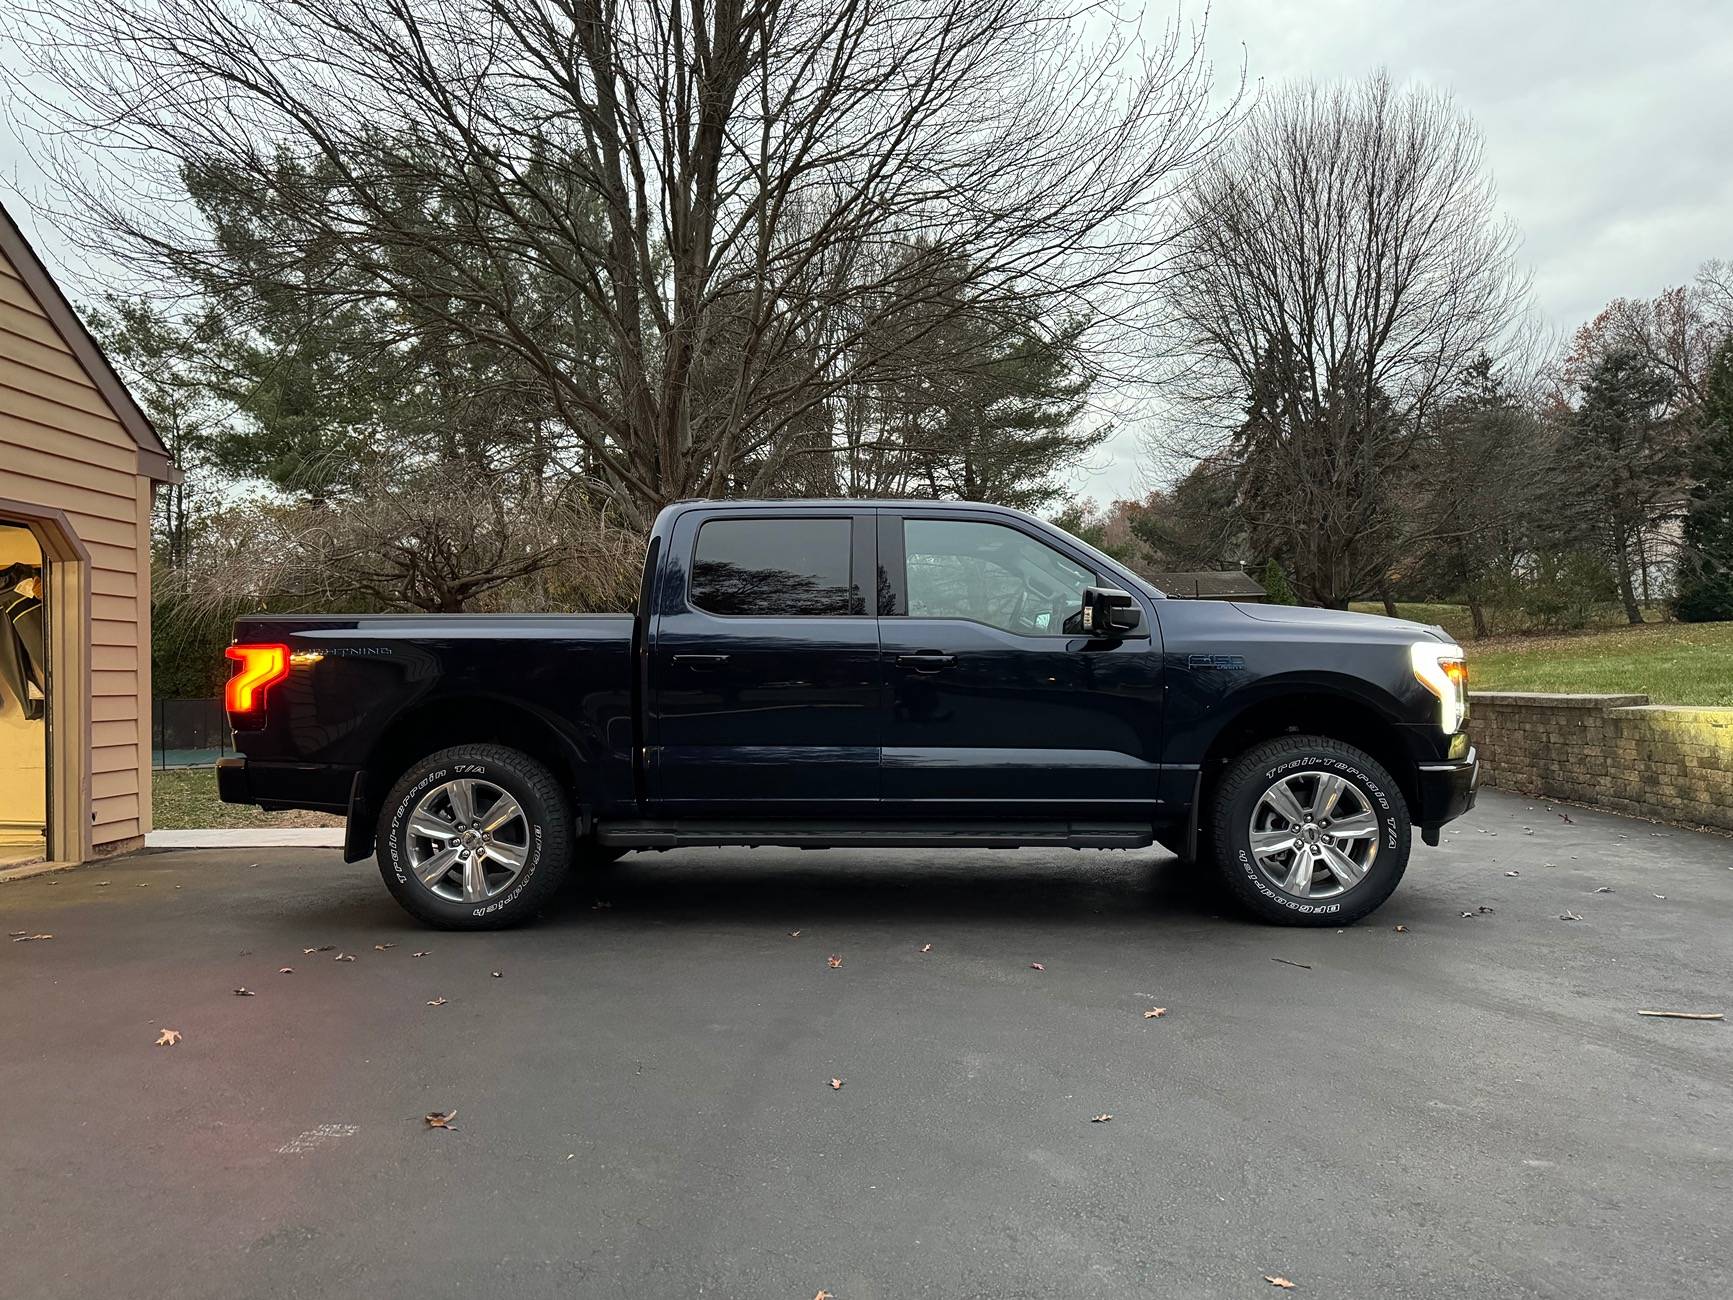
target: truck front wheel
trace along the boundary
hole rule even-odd
[[[523,753],[500,746],[476,744],[443,749],[415,764],[399,779],[384,804],[377,836],[379,864],[386,886],[404,908],[425,923],[444,929],[492,929],[509,927],[534,918],[553,897],[574,853],[572,815],[568,798],[546,767]]]
[[[1264,921],[1293,925],[1341,925],[1367,916],[1391,895],[1403,875],[1410,854],[1412,830],[1407,802],[1389,773],[1371,756],[1342,742],[1315,736],[1288,736],[1260,744],[1233,762],[1216,790],[1211,827],[1217,863],[1226,885],[1246,908]]]

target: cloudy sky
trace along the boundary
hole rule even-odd
[[[1614,296],[1647,296],[1687,279],[1702,260],[1733,254],[1733,0],[1215,0],[1209,15],[1209,49],[1221,82],[1231,82],[1243,62],[1250,88],[1292,77],[1355,78],[1382,66],[1398,81],[1447,87],[1482,128],[1504,207],[1520,227],[1540,313],[1551,328],[1567,333]],[[31,220],[28,203],[42,191],[20,145],[0,128],[0,194],[73,287],[84,286],[73,250]],[[1135,491],[1148,473],[1140,470],[1137,431],[1128,427],[1075,483],[1079,490],[1102,499]],[[1150,0],[1147,20],[1156,27],[1173,16],[1170,6]]]

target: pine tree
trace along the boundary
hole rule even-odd
[[[1702,407],[1702,426],[1694,458],[1694,484],[1683,526],[1674,613],[1683,622],[1733,620],[1733,338],[1721,343],[1709,368]]]

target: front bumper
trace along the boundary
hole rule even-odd
[[[1474,806],[1477,794],[1479,771],[1477,751],[1471,746],[1465,758],[1449,762],[1423,763],[1419,765],[1417,786],[1418,802],[1414,819],[1420,826],[1428,843],[1437,843],[1437,829],[1444,823],[1462,815]]]

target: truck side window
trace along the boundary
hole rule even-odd
[[[851,521],[847,519],[781,519],[723,519],[706,521],[700,528],[694,554],[690,599],[692,606],[718,615],[755,617],[844,616],[851,612]]]
[[[1078,625],[1084,588],[1095,585],[1095,576],[1046,545],[1009,526],[969,521],[909,518],[904,521],[908,613],[910,617],[967,619],[1021,635],[1065,635]]]

